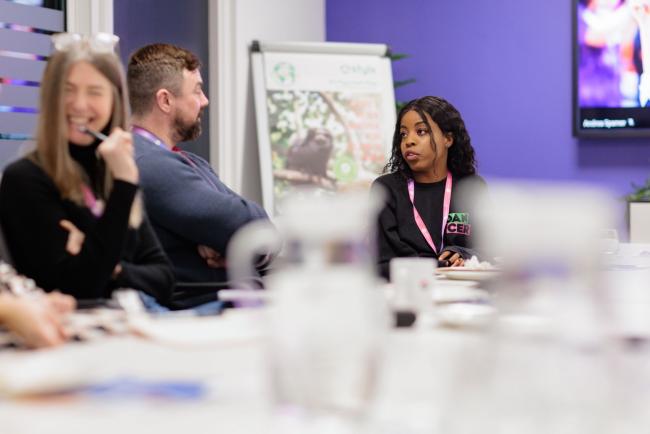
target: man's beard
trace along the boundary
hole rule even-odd
[[[194,122],[190,124],[184,123],[180,117],[176,117],[174,121],[174,130],[178,138],[178,142],[184,142],[191,141],[197,139],[200,135],[202,131],[201,124],[201,119],[200,114]]]

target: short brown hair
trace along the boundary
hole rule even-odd
[[[128,66],[127,77],[130,93],[130,102],[133,115],[144,115],[151,110],[154,100],[154,96],[158,90],[164,88],[176,95],[180,93],[183,70],[194,71],[201,66],[199,59],[195,54],[183,48],[169,44],[157,43],[142,47],[133,53],[130,57]]]

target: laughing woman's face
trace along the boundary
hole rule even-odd
[[[64,87],[64,102],[69,142],[80,145],[90,145],[95,140],[91,136],[80,131],[81,126],[97,131],[103,130],[110,121],[113,109],[114,100],[111,82],[92,65],[84,61],[79,61],[70,68]]]

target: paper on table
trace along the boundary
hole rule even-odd
[[[82,345],[70,344],[59,348],[26,352],[22,351],[9,352],[0,358],[0,393],[9,396],[52,393],[73,389],[90,383],[99,377],[98,371],[89,360],[86,348]]]
[[[246,312],[228,313],[217,317],[181,317],[153,318],[146,316],[129,318],[129,325],[132,331],[144,337],[161,342],[178,345],[205,345],[238,343],[263,337],[263,329],[258,315]]]

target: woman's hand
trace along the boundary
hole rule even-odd
[[[220,253],[213,249],[207,246],[203,245],[198,245],[198,251],[199,255],[205,260],[208,267],[217,269],[226,267],[226,261],[224,257]]]
[[[0,296],[0,323],[4,324],[9,330],[19,336],[27,346],[35,348],[55,346],[64,343],[66,338],[59,313],[42,299],[24,298],[6,294]]]
[[[44,300],[52,309],[60,314],[64,315],[70,313],[75,310],[76,306],[76,302],[75,298],[69,295],[61,293],[57,291],[54,291],[46,294]]]
[[[134,159],[134,152],[132,134],[119,128],[115,128],[108,138],[99,145],[98,152],[105,161],[107,166],[114,178],[135,184],[137,184],[139,179],[139,174],[137,166]]]
[[[66,251],[73,256],[77,255],[81,250],[81,248],[85,239],[85,234],[81,231],[71,222],[64,219],[59,222],[60,226],[69,232],[68,239],[66,243]],[[115,281],[122,272],[122,266],[118,263],[115,267],[111,276]],[[60,294],[64,297],[69,297],[66,295]],[[74,306],[70,309],[74,311]],[[74,301],[74,298],[70,297],[73,301]]]
[[[464,260],[459,253],[455,253],[450,251],[444,251],[439,255],[438,260],[446,260],[448,261],[450,265],[448,266],[453,267],[459,267],[464,265]]]
[[[81,250],[81,248],[85,239],[85,234],[76,227],[73,223],[69,221],[64,219],[59,222],[61,227],[69,232],[68,239],[66,243],[66,251],[70,254],[74,256],[78,254]]]

